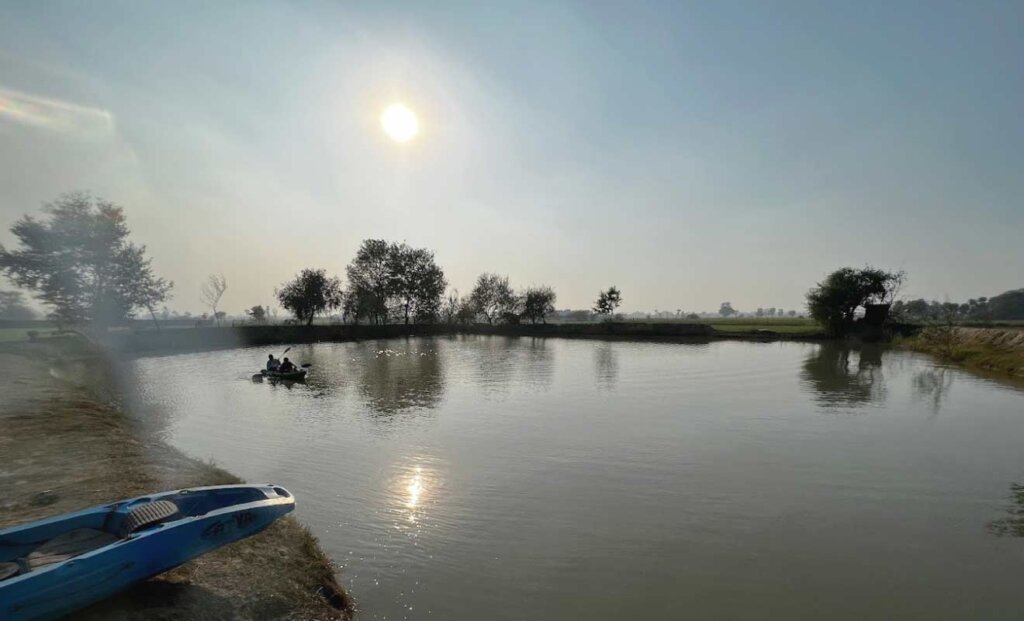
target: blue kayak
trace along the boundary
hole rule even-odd
[[[179,490],[136,498],[0,530],[0,619],[13,621],[47,619],[63,615],[112,595],[133,584],[164,572],[206,552],[257,533],[294,509],[294,497],[283,488],[270,485],[229,485]]]

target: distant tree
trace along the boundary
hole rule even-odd
[[[255,305],[245,310],[246,315],[250,317],[254,322],[262,324],[267,320],[267,310],[261,305]]]
[[[479,276],[470,296],[473,305],[479,314],[483,315],[490,325],[496,320],[508,320],[511,315],[515,315],[518,304],[518,299],[509,283],[508,277],[490,273],[484,273]]]
[[[812,317],[824,326],[834,335],[843,336],[852,325],[858,308],[867,304],[891,301],[904,279],[904,272],[890,272],[869,267],[860,269],[846,267],[835,271],[830,274],[806,295],[809,311]]]
[[[723,302],[720,306],[719,315],[727,318],[736,314],[738,312],[732,308],[731,302]]]
[[[588,310],[567,310],[562,312],[563,314],[563,318],[568,321],[582,322],[591,321],[592,311]]]
[[[200,288],[200,302],[205,306],[209,307],[215,319],[219,321],[217,307],[227,288],[226,278],[222,275],[210,274]]]
[[[445,323],[452,324],[456,323],[461,304],[461,300],[457,289],[452,289],[444,299],[442,303],[441,318]]]
[[[465,325],[472,324],[476,319],[479,313],[479,311],[475,303],[472,298],[463,298],[459,301],[459,305],[455,317],[456,322]]]
[[[550,286],[529,287],[521,294],[522,302],[522,314],[523,318],[527,319],[532,323],[542,322],[546,323],[546,317],[555,312],[554,303],[556,299],[556,294]]]
[[[601,291],[593,309],[595,313],[606,318],[611,318],[615,311],[621,305],[621,293],[614,285],[606,291]]]
[[[399,244],[382,240],[369,239],[363,241],[355,257],[347,268],[349,286],[344,307],[346,315],[352,317],[358,324],[359,318],[365,317],[373,324],[384,324],[394,317],[407,324],[412,321],[427,322],[436,320],[441,311],[442,299],[447,282],[442,269],[436,264],[433,252],[422,248],[413,248],[404,243]]]
[[[1020,289],[1007,291],[988,300],[987,308],[991,318],[997,320],[1020,320],[1024,319],[1024,288]]]
[[[418,249],[412,248],[404,244],[390,244],[387,264],[389,283],[387,290],[388,294],[395,299],[397,309],[405,324],[409,324],[411,319],[417,322],[431,322],[436,320],[441,308],[442,299],[447,283],[443,271],[436,265],[433,253],[426,249]]]
[[[765,313],[764,308],[758,307],[755,313],[756,317],[763,317]]]
[[[28,320],[35,319],[36,315],[35,311],[26,304],[23,293],[18,291],[0,291],[0,319],[9,320]]]
[[[137,310],[144,309],[154,314],[158,305],[167,299],[174,284],[154,275],[144,247],[128,242],[129,231],[122,208],[110,202],[82,193],[64,194],[44,207],[45,219],[38,220],[26,215],[10,228],[22,248],[9,251],[0,244],[0,268],[17,286],[34,291],[38,299],[51,309],[51,315],[59,322],[75,323],[88,322],[101,326],[106,326],[132,317]]]
[[[275,291],[281,306],[289,311],[299,321],[311,325],[316,315],[327,313],[339,307],[343,300],[341,283],[338,278],[328,276],[324,269],[303,269],[294,280],[284,284],[281,288]]]
[[[215,320],[219,322],[224,320],[226,317],[226,313],[223,311],[218,311],[213,314]]]
[[[354,258],[346,269],[349,282],[348,295],[351,299],[349,305],[358,323],[358,317],[366,317],[371,323],[378,324],[386,323],[388,319],[388,304],[390,295],[394,285],[391,272],[392,262],[391,244],[384,240],[367,239],[363,241]]]
[[[693,313],[688,313],[685,318],[688,320],[698,320],[701,318],[699,314]]]
[[[787,316],[790,317],[795,317],[797,314],[796,310],[790,310],[787,312]]]

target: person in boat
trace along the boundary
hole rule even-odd
[[[281,365],[281,361],[275,358],[271,353],[265,366],[267,371],[278,371]]]
[[[296,371],[297,368],[286,356],[282,361],[277,371],[280,373],[290,373]]]

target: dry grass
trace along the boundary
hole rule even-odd
[[[932,354],[944,360],[970,367],[1007,374],[1013,376],[1024,377],[1024,331],[1013,329],[993,329],[938,326],[927,328],[916,337],[903,340],[902,345],[914,350]]]
[[[0,370],[6,387],[0,394],[0,479],[0,527],[165,489],[239,482],[237,478],[214,465],[192,460],[156,439],[140,434],[132,419],[113,406],[114,394],[94,388],[113,386],[101,358],[87,359],[89,348],[82,344],[63,344],[6,346],[0,353]],[[331,564],[309,532],[292,518],[282,519],[261,534],[214,551],[79,613],[81,619],[336,619],[351,616],[351,603],[337,584]]]

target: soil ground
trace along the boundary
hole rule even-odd
[[[148,428],[117,407],[118,396],[111,365],[87,343],[71,337],[34,343],[5,344],[0,351],[0,475],[0,528],[161,490],[239,482],[236,477],[212,465],[193,460],[140,430]],[[333,567],[309,532],[289,516],[258,535],[216,550],[74,615],[75,619],[169,620],[202,619],[342,619],[351,617],[352,604],[336,581]]]

